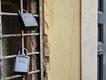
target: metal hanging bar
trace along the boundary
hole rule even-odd
[[[0,38],[11,37],[19,37],[23,36],[20,34],[4,34],[0,36]],[[23,34],[24,37],[25,36],[38,36],[40,34],[38,33],[26,33],[28,34]]]
[[[22,75],[13,75],[15,76],[11,76],[4,79],[5,80],[10,80],[16,78],[24,76]],[[39,70],[35,70],[37,71],[32,71],[28,73],[28,75],[33,74],[39,73],[41,71]]]
[[[21,34],[22,38],[21,41],[22,39],[22,53],[24,53],[24,35],[23,37],[24,32],[23,29]],[[20,3],[21,5],[21,13],[23,13],[23,0],[19,1],[22,3]],[[25,77],[23,75],[23,80],[25,80]]]
[[[23,14],[23,0],[20,0],[21,11]]]
[[[3,68],[3,61],[0,61],[0,80],[4,80],[3,77],[4,75],[3,74],[4,72],[2,68]],[[0,56],[1,58],[3,54],[2,49],[2,37],[0,40]],[[2,19],[0,15],[0,35],[2,35]],[[1,0],[0,1],[0,13],[1,11]]]
[[[10,55],[8,56],[4,56],[0,57],[0,61],[5,59],[9,59],[14,58],[17,56],[15,55]],[[40,53],[38,52],[31,52],[33,53],[28,53],[28,56],[32,55],[36,55]]]
[[[23,29],[21,34],[22,38],[22,53],[24,53],[24,35],[23,37],[24,32]],[[23,0],[19,1],[22,3],[20,3],[21,5],[21,13],[23,13]]]
[[[39,0],[39,5],[40,17],[40,63],[41,75],[41,80],[44,80],[44,74],[43,61],[43,0]]]
[[[0,12],[0,16],[3,15],[13,16],[17,16],[19,14],[17,13],[10,13],[4,12]],[[35,17],[39,17],[39,15],[37,14],[32,15]]]

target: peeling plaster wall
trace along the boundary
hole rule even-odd
[[[44,6],[45,24],[45,34],[47,34],[48,38],[48,44],[50,48],[50,70],[48,74],[48,80],[80,80],[80,57],[80,23],[80,0],[45,0],[44,2]]]

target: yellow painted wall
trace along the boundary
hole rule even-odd
[[[80,0],[45,0],[45,20],[48,24],[48,28],[46,24],[45,31],[45,32],[48,36],[50,51],[50,71],[48,75],[49,79],[50,80],[80,80]]]

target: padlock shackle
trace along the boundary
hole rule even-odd
[[[27,55],[28,51],[25,47],[24,50],[25,50],[24,53],[19,50],[18,55],[22,55],[20,54],[24,55]],[[25,51],[26,51],[26,52],[25,53]]]
[[[23,12],[28,13],[29,13],[27,10],[23,9]],[[22,13],[19,9],[18,11],[20,15]]]
[[[23,8],[23,12],[28,13],[28,11],[24,9]]]
[[[26,52],[26,56],[28,52],[28,51],[25,47],[24,49]]]

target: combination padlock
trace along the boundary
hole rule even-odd
[[[16,73],[23,74],[27,74],[29,72],[30,58],[31,57],[27,56],[28,51],[26,50],[28,49],[24,49],[25,52],[23,53],[20,52],[22,51],[19,51],[17,56],[16,57],[16,58],[14,69],[15,74]]]

